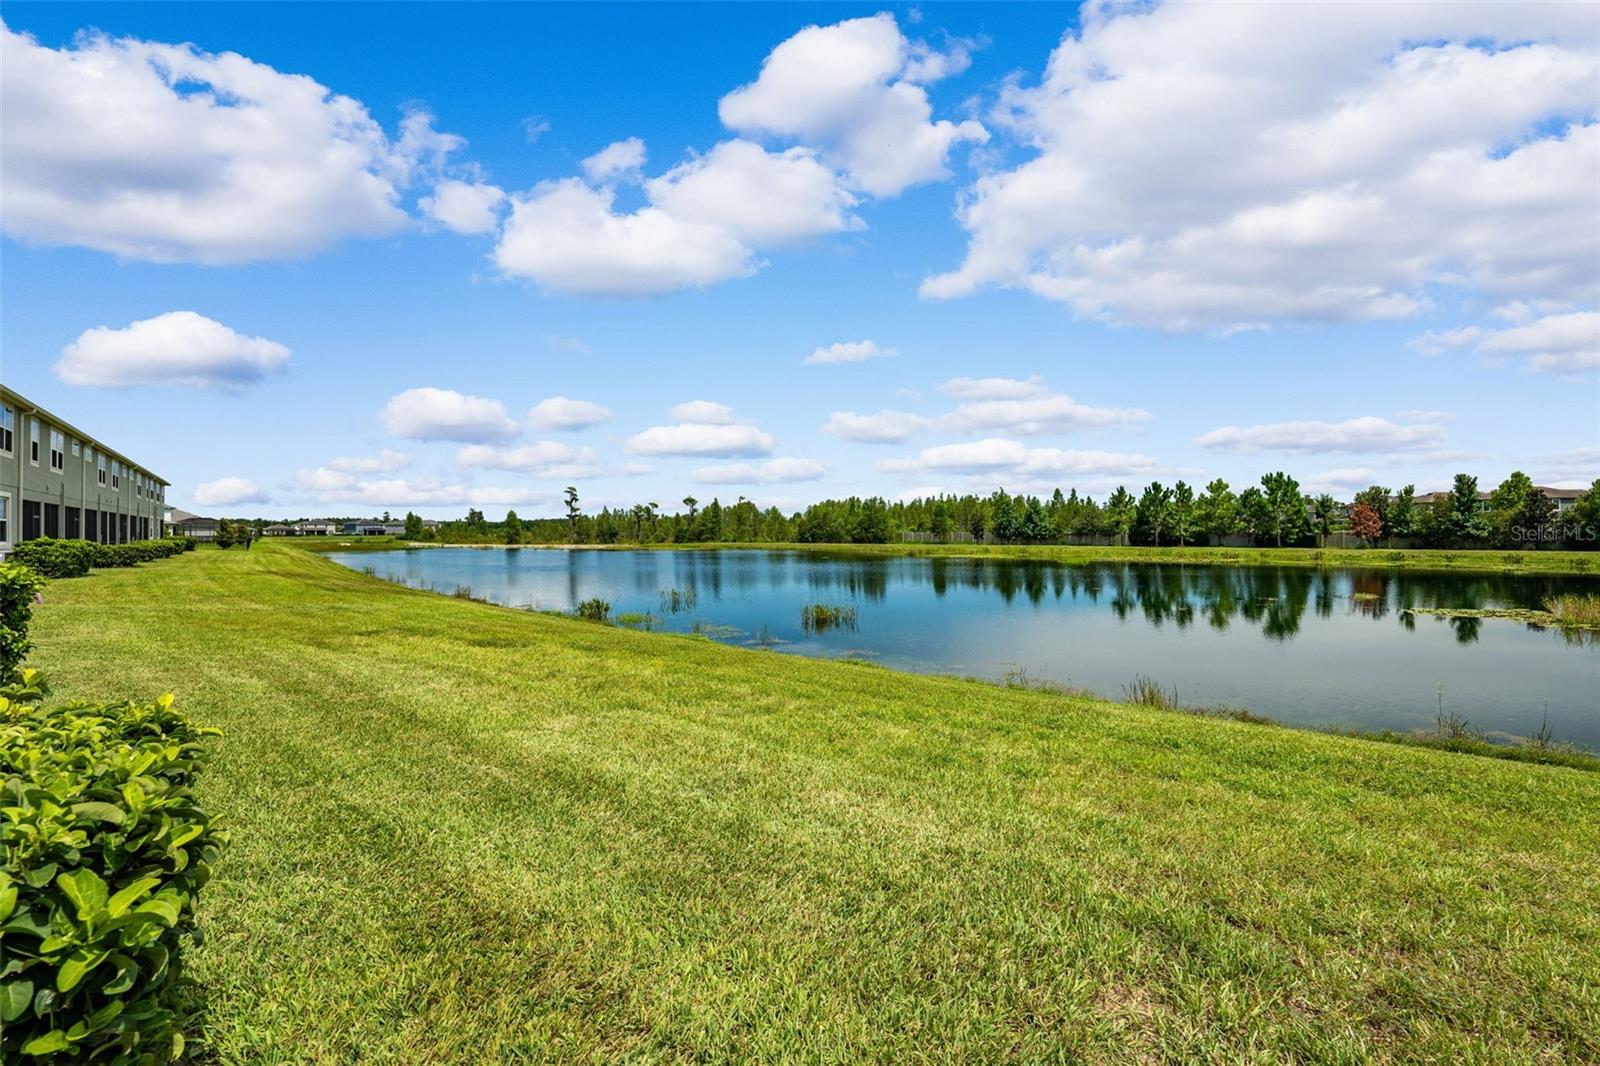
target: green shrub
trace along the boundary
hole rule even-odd
[[[29,567],[45,577],[53,579],[79,577],[88,574],[91,563],[93,545],[84,540],[64,540],[52,538],[40,538],[17,544],[11,554],[13,560]]]
[[[204,764],[200,739],[216,731],[194,727],[165,696],[153,702],[45,707],[42,681],[36,671],[24,671],[22,682],[0,695],[0,941],[0,1062],[18,1062],[29,1056],[52,1062],[156,1063],[176,1059],[184,1050],[181,949],[192,936],[196,897],[208,880],[227,837],[191,795],[191,783]]]
[[[591,621],[600,622],[606,622],[609,618],[611,606],[608,602],[598,598],[592,598],[578,604],[575,610],[576,615],[580,618]]]
[[[31,645],[27,633],[35,599],[45,584],[45,579],[29,567],[13,562],[0,562],[0,685],[10,684],[18,675],[18,670]]]

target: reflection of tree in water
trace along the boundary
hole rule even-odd
[[[942,599],[952,588],[998,594],[1008,604],[1022,597],[1037,605],[1047,597],[1105,603],[1119,620],[1138,616],[1153,626],[1171,624],[1183,629],[1199,621],[1221,632],[1237,619],[1258,627],[1266,638],[1277,641],[1294,639],[1313,605],[1318,617],[1330,618],[1343,600],[1349,612],[1378,620],[1392,617],[1409,630],[1418,624],[1409,608],[1539,608],[1546,597],[1573,590],[1575,580],[1558,575],[1469,574],[1444,572],[1105,563],[1072,565],[1033,560],[968,560],[935,558],[902,561],[892,575],[896,583],[928,585]],[[841,590],[879,601],[887,595],[891,560],[837,556],[807,570],[806,581],[813,592]],[[1468,644],[1479,638],[1482,619],[1452,618],[1456,639]]]

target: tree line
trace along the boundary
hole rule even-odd
[[[1010,543],[1046,543],[1075,537],[1106,538],[1123,545],[1180,546],[1246,542],[1258,546],[1306,546],[1319,536],[1343,530],[1373,545],[1395,537],[1426,547],[1563,547],[1593,549],[1600,531],[1600,479],[1563,513],[1519,470],[1481,499],[1476,477],[1457,474],[1450,492],[1430,501],[1419,501],[1413,485],[1394,490],[1375,484],[1357,493],[1348,507],[1327,494],[1307,495],[1293,476],[1277,470],[1237,492],[1220,477],[1198,491],[1181,479],[1169,487],[1155,481],[1136,494],[1121,486],[1098,501],[1088,494],[1058,489],[1046,497],[997,490],[989,495],[943,495],[893,502],[875,496],[824,500],[787,515],[775,507],[761,508],[742,496],[729,505],[688,496],[670,513],[654,501],[584,513],[576,487],[567,487],[563,517],[524,519],[511,510],[501,522],[490,522],[480,509],[470,509],[464,518],[425,530],[419,515],[406,514],[406,539],[449,543],[576,544],[757,543],[887,543],[913,532],[937,540],[993,540]]]

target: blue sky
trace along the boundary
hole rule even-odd
[[[1442,488],[1457,469],[1494,481],[1516,467],[1549,484],[1584,484],[1600,475],[1600,126],[1600,43],[1581,6],[1439,4],[1343,12],[1252,5],[1075,9],[1062,5],[7,5],[1,350],[4,381],[170,478],[173,502],[207,513],[557,512],[562,485],[577,484],[587,504],[745,496],[790,507],[831,495],[1083,487],[1225,477],[1238,485],[1279,467],[1342,497],[1372,481]],[[831,346],[872,359],[805,363]]]

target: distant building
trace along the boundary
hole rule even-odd
[[[165,517],[169,530],[176,535],[191,537],[199,541],[210,541],[216,538],[220,519],[201,516],[176,508],[169,508]]]
[[[0,385],[0,556],[6,555],[15,543],[44,536],[117,543],[163,536],[166,480],[10,389]]]
[[[1586,490],[1582,489],[1567,489],[1542,486],[1534,486],[1538,491],[1554,504],[1558,513],[1569,509]],[[1417,505],[1430,506],[1440,500],[1452,498],[1454,494],[1450,491],[1437,491],[1417,495],[1414,499]],[[1488,511],[1491,492],[1476,492],[1477,510]]]

